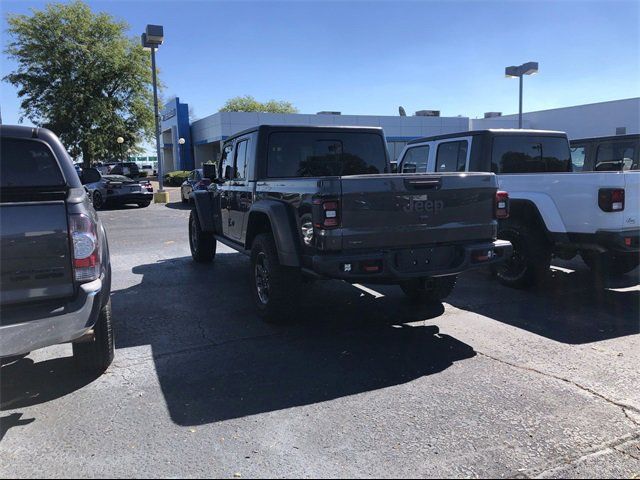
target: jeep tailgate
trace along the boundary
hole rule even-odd
[[[497,189],[495,175],[484,173],[448,173],[444,174],[403,174],[346,176],[341,179],[342,194],[341,215],[343,249],[377,248],[390,248],[485,240],[491,240],[496,232],[496,222],[494,218],[495,196]]]

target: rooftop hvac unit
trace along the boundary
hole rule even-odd
[[[491,118],[500,117],[502,116],[502,112],[487,112],[485,113],[484,114],[484,118]]]
[[[321,111],[316,113],[319,115],[341,115],[341,112],[337,111]]]
[[[421,110],[415,112],[415,116],[440,117],[440,111],[436,110]]]

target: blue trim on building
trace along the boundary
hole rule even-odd
[[[174,154],[174,160],[173,167],[177,170],[193,170],[195,165],[192,149],[191,130],[189,119],[188,103],[180,103],[178,96],[164,106],[161,113],[162,121],[161,129],[163,133],[167,130],[170,130],[173,138],[171,143],[164,143],[162,148],[171,148]],[[178,138],[184,138],[185,142],[182,146],[178,142]],[[173,135],[174,127],[176,135]]]

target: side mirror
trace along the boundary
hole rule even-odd
[[[390,163],[391,167],[391,173],[398,173],[398,162],[392,162]]]
[[[228,164],[225,168],[224,175],[224,179],[226,180],[230,180],[232,177],[232,167],[229,165]]]
[[[100,181],[102,177],[100,173],[97,169],[93,168],[88,168],[83,170],[81,180],[83,185],[94,183]]]

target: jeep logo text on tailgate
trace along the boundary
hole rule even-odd
[[[441,200],[429,200],[427,195],[422,195],[418,197],[413,196],[409,198],[409,202],[403,209],[406,213],[414,212],[419,213],[423,212],[436,215],[443,210],[444,206],[444,202]]]

